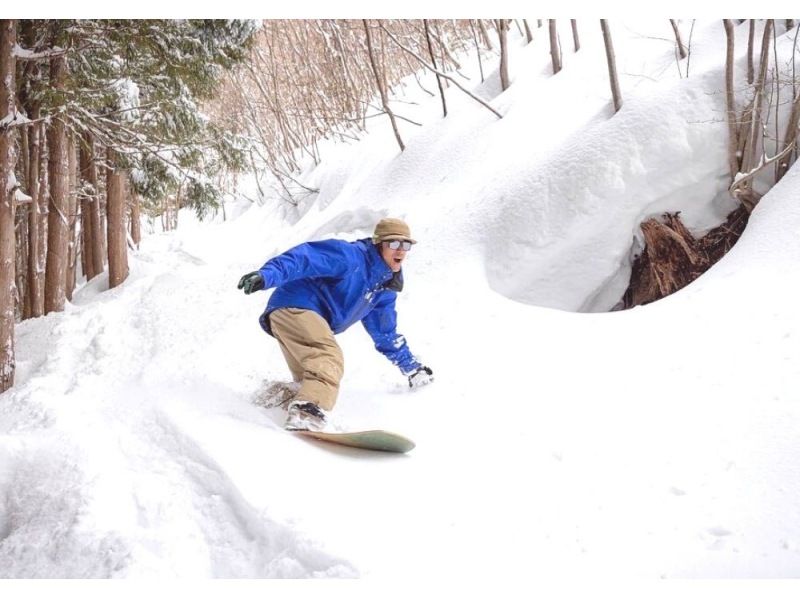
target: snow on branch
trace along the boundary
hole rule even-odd
[[[17,205],[24,204],[28,204],[32,203],[32,197],[24,193],[21,189],[17,188],[14,192],[14,201]]]
[[[4,118],[0,119],[0,134],[11,128],[31,124],[32,121],[23,114],[15,110],[13,111],[15,112],[7,114]]]
[[[56,47],[51,48],[41,51],[36,51],[24,48],[18,44],[15,44],[12,50],[12,54],[17,60],[24,61],[47,60],[59,56],[64,55],[68,50],[64,48]]]
[[[762,161],[747,173],[740,172],[736,174],[734,181],[729,188],[729,191],[733,197],[737,197],[742,191],[744,184],[753,179],[756,175],[767,167],[783,158],[795,149],[795,143],[791,143],[776,155],[766,159],[762,159]]]
[[[7,195],[13,193],[13,201],[18,204],[23,204],[32,202],[32,198],[26,194],[21,190],[20,185],[13,171],[9,173],[6,181],[5,192]]]

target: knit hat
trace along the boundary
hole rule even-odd
[[[386,218],[379,221],[375,228],[372,239],[375,245],[384,241],[393,240],[406,240],[415,243],[417,242],[410,237],[410,230],[407,224],[402,220],[394,218]]]

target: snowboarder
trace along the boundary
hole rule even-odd
[[[343,354],[334,337],[360,320],[372,338],[376,349],[388,358],[408,379],[409,387],[414,388],[433,382],[433,370],[418,362],[411,352],[404,337],[396,332],[396,294],[403,289],[402,263],[415,242],[411,237],[408,225],[400,219],[386,218],[377,223],[372,237],[350,242],[333,239],[301,244],[269,260],[258,270],[244,275],[237,285],[245,294],[276,287],[259,321],[263,329],[277,340],[299,391],[289,405],[285,428],[295,430],[320,430],[325,427],[327,414],[334,407],[344,369]]]

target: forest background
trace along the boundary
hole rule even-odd
[[[400,152],[405,148],[397,121],[412,122],[393,106],[401,80],[424,70],[436,73],[437,89],[423,89],[441,98],[443,117],[447,116],[446,89],[464,93],[501,119],[502,114],[464,85],[459,55],[474,49],[482,80],[484,59],[499,56],[501,89],[509,87],[508,36],[512,30],[530,43],[535,36],[549,36],[553,76],[561,70],[564,45],[580,51],[580,20],[570,20],[572,39],[561,39],[554,19],[388,20],[384,19],[224,20],[23,19],[2,21],[0,49],[0,179],[4,193],[0,217],[0,391],[13,386],[15,365],[14,326],[18,321],[63,310],[78,283],[108,271],[109,289],[121,284],[128,275],[127,254],[140,244],[142,219],[158,219],[165,231],[177,226],[179,210],[190,206],[200,218],[225,211],[225,198],[237,196],[240,176],[254,176],[259,188],[254,203],[276,191],[287,205],[297,207],[320,191],[301,183],[299,174],[320,161],[319,143],[324,140],[356,141],[365,131],[368,119],[389,118]],[[641,223],[646,247],[640,254],[621,308],[651,302],[693,281],[733,245],[762,194],[784,175],[795,159],[800,100],[796,80],[778,77],[775,39],[795,27],[794,19],[766,20],[756,36],[756,20],[749,20],[746,82],[734,81],[734,28],[744,20],[724,20],[728,44],[726,88],[730,182],[730,196],[740,205],[717,230],[696,239],[674,214]],[[622,106],[609,21],[599,20],[605,42],[610,94],[616,111]],[[672,20],[676,62],[691,57],[691,38]]]

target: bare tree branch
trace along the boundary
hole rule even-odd
[[[403,44],[389,31],[381,24],[381,26],[390,38],[401,48],[413,56],[426,68],[432,72],[448,80],[465,93],[495,114],[498,118],[502,118],[501,114],[482,99],[476,96],[464,87],[454,78],[440,71],[429,64],[418,54]]]

